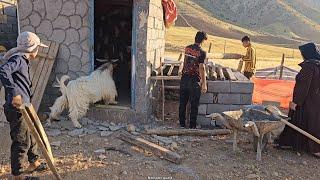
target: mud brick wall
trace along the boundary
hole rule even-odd
[[[202,95],[200,99],[200,103],[198,111],[198,121],[209,122],[205,115],[213,113],[220,113],[225,111],[240,110],[244,105],[248,105],[252,104],[252,97],[254,85],[252,82],[248,81],[208,81],[208,92]]]
[[[17,14],[16,1],[14,0],[5,0],[0,2],[0,45],[5,46],[7,50],[12,48],[16,46],[16,41],[18,34]]]

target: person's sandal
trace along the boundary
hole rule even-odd
[[[26,170],[26,173],[30,174],[34,172],[41,172],[47,170],[48,168],[46,163],[42,162],[43,163],[39,163],[41,164],[34,169],[32,170]]]

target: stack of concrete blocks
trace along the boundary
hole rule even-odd
[[[243,106],[252,104],[252,97],[254,85],[251,81],[247,80],[248,81],[208,81],[208,92],[202,95],[200,99],[200,103],[198,111],[198,124],[211,126],[214,125],[222,125],[218,122],[215,122],[215,124],[209,124],[211,119],[204,117],[207,115],[213,113],[221,113],[225,111],[229,111],[238,110],[242,108]]]
[[[7,50],[12,48],[16,46],[16,40],[18,33],[18,27],[16,1],[14,0],[2,0],[0,3],[0,45],[4,46]]]

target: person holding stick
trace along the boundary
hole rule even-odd
[[[26,172],[30,173],[36,171],[41,171],[47,168],[45,163],[40,163],[39,159],[39,155],[36,142],[23,118],[18,108],[24,103],[31,103],[31,81],[29,72],[30,68],[30,61],[34,60],[38,53],[39,47],[48,47],[40,42],[39,36],[31,32],[21,32],[17,39],[17,47],[11,49],[3,57],[7,62],[0,67],[0,79],[5,89],[5,96],[4,113],[10,125],[10,134],[12,142],[11,149],[11,169],[14,180],[27,179],[31,177],[24,177],[22,174]],[[23,161],[26,156],[28,156],[29,166],[25,172],[23,169]]]
[[[186,113],[186,106],[190,100],[191,105],[190,120],[190,124],[189,128],[195,129],[197,124],[196,125],[198,110],[199,102],[201,94],[207,92],[207,84],[205,74],[205,66],[204,62],[206,58],[206,52],[200,47],[206,39],[207,41],[207,36],[206,32],[198,31],[195,37],[195,43],[186,47],[185,50],[185,55],[184,62],[180,84],[180,100],[179,111],[180,127],[185,129]]]
[[[291,123],[314,136],[320,140],[320,113],[319,109],[320,105],[320,52],[317,46],[313,43],[309,43],[299,47],[301,53],[304,60],[300,65],[302,69],[301,70],[296,77],[296,83],[294,89],[293,96],[293,100],[290,104],[290,109],[289,116],[291,119]],[[285,127],[284,131],[282,133],[277,141],[279,148],[283,149],[288,148],[292,148],[297,151],[303,151],[311,153],[316,157],[320,158],[320,144],[319,144],[297,132],[289,127]]]

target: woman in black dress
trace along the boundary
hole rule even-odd
[[[313,43],[309,43],[299,47],[301,53],[304,60],[300,65],[302,69],[296,77],[296,84],[294,88],[293,98],[293,102],[290,103],[290,110],[289,115],[291,118],[291,123],[292,123],[316,137],[320,139],[320,52],[317,46]],[[311,153],[316,156],[320,158],[320,145],[311,140],[299,133],[289,127],[286,127],[281,135],[280,134],[279,143],[280,147],[288,146],[292,148],[297,151],[303,151]]]

